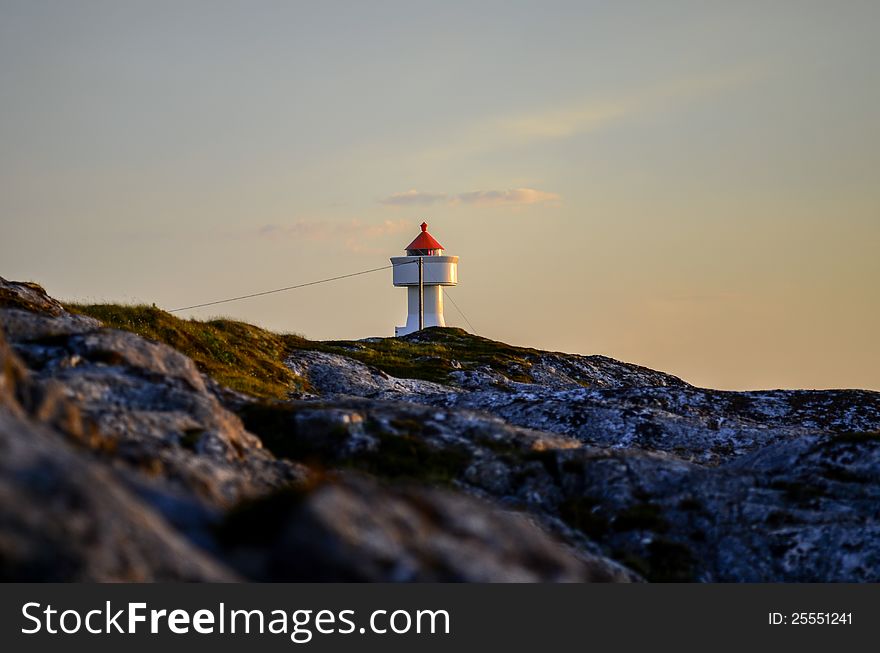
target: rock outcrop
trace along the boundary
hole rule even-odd
[[[530,351],[521,365],[471,367],[450,372],[447,383],[398,379],[341,354],[295,352],[289,361],[322,397],[320,405],[291,403],[286,409],[334,434],[336,444],[324,460],[375,471],[374,460],[386,464],[378,473],[393,473],[389,443],[410,439],[446,455],[412,455],[398,465],[440,476],[473,493],[528,511],[548,528],[584,550],[610,555],[653,580],[754,581],[880,581],[876,534],[880,519],[880,393],[860,390],[727,392],[696,388],[679,379],[601,357],[586,357]],[[273,444],[276,432],[296,432],[296,426],[253,424]],[[405,339],[430,343],[432,329]],[[340,410],[346,414],[345,425],[334,421]],[[426,460],[440,465],[432,470]]]
[[[634,573],[599,556],[573,551],[548,538],[524,513],[502,512],[459,492],[416,485],[382,485],[367,477],[344,475],[331,483],[324,483],[306,494],[284,493],[243,507],[231,516],[221,538],[228,551],[252,577],[268,580],[298,580],[347,582],[418,581],[451,582],[626,582],[639,579]]]
[[[639,576],[604,556],[572,548],[525,516],[451,489],[440,490],[424,483],[402,485],[334,471],[312,457],[274,455],[224,402],[252,420],[259,403],[223,389],[197,369],[192,360],[164,344],[105,327],[92,318],[70,312],[36,285],[0,281],[0,470],[0,578],[11,580],[311,580],[602,581],[635,581]],[[324,415],[311,426],[306,419],[300,439],[323,439]]]
[[[87,429],[75,404],[68,403],[57,386],[37,384],[12,351],[0,331],[0,478],[0,578],[9,581],[169,581],[235,581],[237,574],[199,550],[124,484],[112,468],[81,454],[82,443],[88,439]]]
[[[724,392],[696,388],[673,376],[599,356],[579,356],[510,347],[454,330],[430,329],[396,341],[372,339],[349,343],[292,342],[285,361],[298,383],[287,400],[271,401],[228,390],[204,375],[191,359],[165,344],[104,326],[94,318],[68,310],[36,285],[0,281],[0,569],[6,579],[111,580],[613,581],[879,581],[880,570],[880,393],[856,390]]]

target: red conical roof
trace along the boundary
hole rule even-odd
[[[420,226],[422,231],[406,248],[406,250],[419,250],[444,249],[442,245],[427,232],[427,223],[423,222]]]

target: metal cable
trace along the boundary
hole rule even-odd
[[[471,323],[467,317],[459,307],[455,301],[449,293],[447,288],[444,294],[449,298],[453,305],[471,329],[472,333],[476,334],[476,330]]]
[[[319,280],[267,291],[260,292],[204,303],[171,309],[167,312],[171,313],[225,303],[292,290],[357,276],[388,269],[396,266],[389,265],[381,267]],[[415,263],[415,261],[398,264],[403,265]]]

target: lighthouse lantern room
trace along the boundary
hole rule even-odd
[[[406,248],[406,256],[394,257],[390,259],[393,266],[393,286],[407,287],[408,313],[405,326],[395,327],[395,336],[402,336],[418,331],[421,327],[446,326],[443,313],[443,286],[454,286],[458,284],[457,272],[458,256],[443,256],[444,247],[427,232],[428,224],[424,221],[421,225],[421,232]]]

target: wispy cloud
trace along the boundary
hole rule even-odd
[[[491,190],[473,191],[459,194],[455,198],[456,202],[484,206],[521,206],[538,204],[557,203],[562,199],[558,194],[529,188],[516,188],[507,190]]]
[[[377,223],[367,222],[357,219],[340,221],[299,219],[294,222],[282,224],[265,224],[257,230],[258,236],[268,239],[294,239],[308,241],[337,241],[345,249],[353,252],[376,251],[380,249],[373,246],[374,242],[390,235],[412,230],[416,228],[412,221],[403,219],[394,221],[386,220]]]
[[[395,193],[381,200],[380,203],[392,206],[425,206],[448,201],[449,197],[447,194],[425,192],[414,190]]]
[[[561,201],[561,197],[555,193],[529,188],[516,188],[504,190],[478,190],[454,194],[430,192],[411,190],[395,193],[378,201],[388,206],[425,206],[439,204],[443,204],[452,206],[460,204],[492,207],[507,206],[525,206],[539,204],[557,203]]]
[[[496,116],[477,122],[445,136],[442,144],[422,151],[419,157],[444,159],[475,155],[495,150],[524,146],[571,137],[600,130],[624,120],[675,109],[718,94],[751,84],[767,74],[761,70],[752,66],[723,71],[712,75],[685,77],[601,97],[588,98],[565,107],[554,107],[526,113]]]

